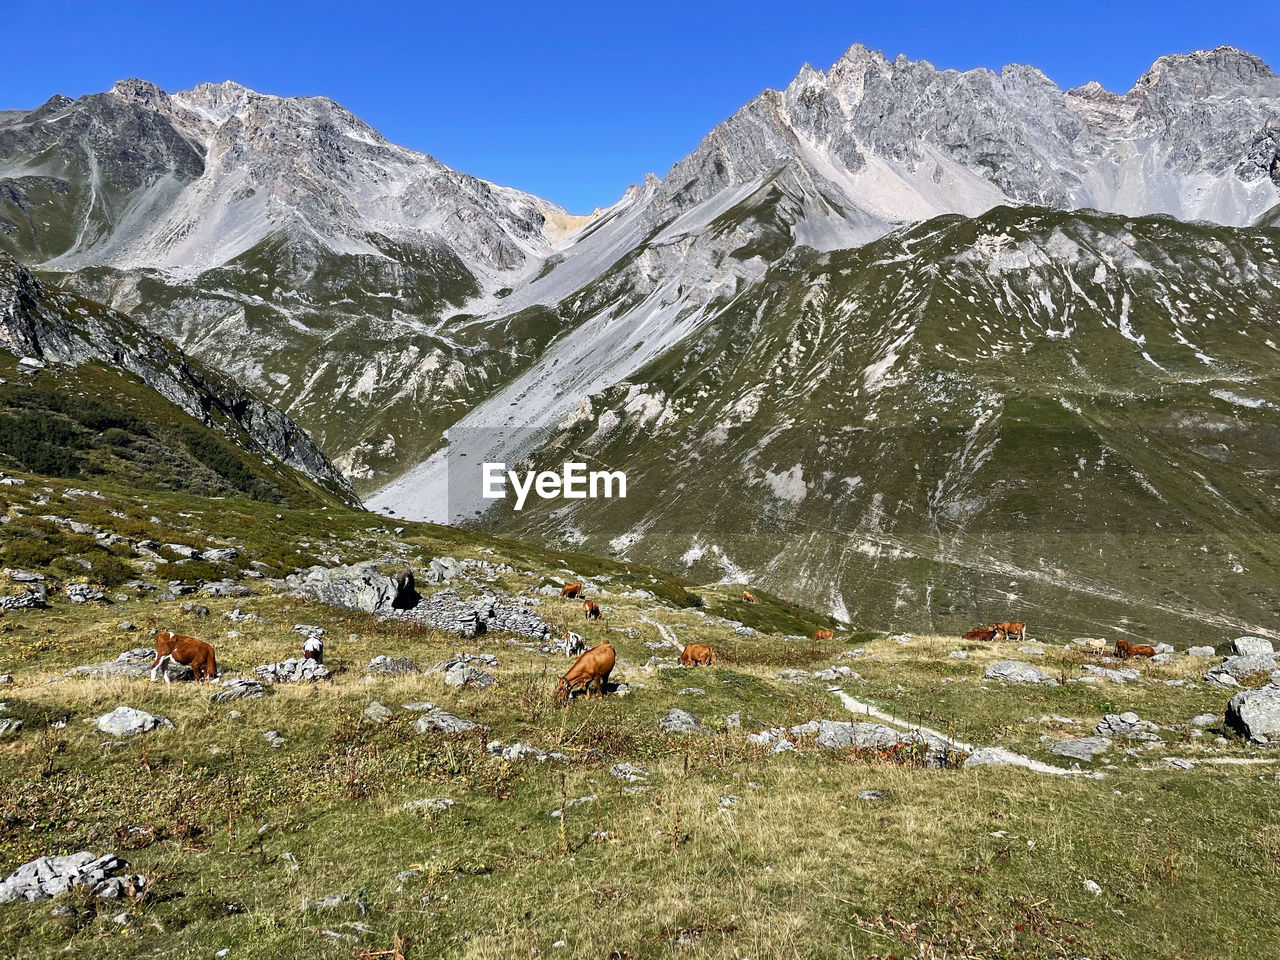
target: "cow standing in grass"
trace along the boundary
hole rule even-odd
[[[1001,639],[1007,638],[1014,638],[1021,642],[1025,641],[1026,626],[1025,622],[1001,622],[994,624],[994,628]]]
[[[594,601],[588,599],[584,601],[583,605],[584,617],[588,620],[599,620],[602,615],[600,606]]]
[[[834,635],[834,631],[831,629],[820,629],[814,632],[813,639],[815,643],[833,639]]]
[[[570,699],[575,689],[582,689],[590,696],[592,686],[596,686],[596,696],[602,699],[608,682],[609,675],[616,661],[615,650],[607,640],[581,654],[565,675],[560,680],[557,689],[557,699],[565,703]]]
[[[679,661],[682,665],[691,666],[709,666],[714,665],[716,659],[714,651],[706,644],[688,644],[683,649]]]
[[[161,630],[155,636],[156,658],[152,666],[150,678],[152,683],[156,681],[158,672],[165,667],[166,661],[191,667],[197,682],[207,679],[216,679],[219,675],[213,648],[208,644],[195,638]],[[164,677],[166,684],[172,681],[166,669]]]
[[[565,585],[561,590],[559,596],[568,599],[578,599],[581,595],[583,588],[583,584],[579,582],[573,582]]]

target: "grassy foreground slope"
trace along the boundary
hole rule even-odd
[[[1214,722],[1198,737],[1188,719],[1222,711],[1229,694],[1198,682],[1209,660],[1180,656],[1167,666],[1141,665],[1138,681],[1022,686],[982,680],[984,667],[1005,656],[1024,657],[1062,681],[1084,676],[1079,649],[1042,634],[1039,657],[924,635],[903,639],[843,630],[821,647],[806,638],[826,620],[763,598],[751,607],[730,587],[699,588],[649,569],[342,509],[129,489],[108,476],[95,485],[17,474],[26,484],[5,487],[0,554],[13,550],[12,531],[41,522],[59,554],[96,561],[93,532],[239,551],[230,561],[147,560],[121,544],[119,558],[147,582],[234,580],[255,592],[235,599],[112,586],[112,605],[71,605],[58,588],[71,577],[49,564],[50,607],[0,617],[1,715],[24,724],[0,739],[0,878],[35,856],[83,850],[119,853],[152,882],[141,900],[94,902],[75,892],[53,902],[0,905],[0,954],[27,957],[336,957],[525,957],[1186,957],[1260,957],[1277,950],[1280,806],[1275,755],[1257,753]],[[310,564],[393,558],[418,570],[442,556],[489,561],[491,569],[450,585],[465,595],[485,588],[528,597],[546,622],[615,644],[626,695],[557,707],[551,695],[566,662],[490,635],[470,640],[280,594],[267,581]],[[1091,765],[1102,778],[1057,776],[1004,767],[926,768],[914,749],[817,749],[811,736],[796,737],[797,751],[774,754],[746,739],[756,728],[852,718],[832,686],[884,711],[979,746],[1003,746],[1064,768],[1051,743],[1089,732],[1104,715],[1130,709],[1161,727],[1156,745],[1122,739]],[[60,676],[75,665],[112,659],[163,626],[213,641],[227,677],[299,652],[298,622],[327,629],[329,681],[272,687],[262,699],[212,704],[216,687]],[[365,680],[362,668],[373,655],[411,656],[423,668],[456,652],[495,654],[494,687],[446,688],[437,673]],[[87,722],[123,703],[171,718],[176,728],[117,742]],[[456,736],[420,732],[403,704],[427,700],[490,729]],[[535,591],[568,577],[585,578],[607,617],[586,625],[577,605]],[[671,669],[669,640],[710,642],[721,657],[712,669]],[[505,759],[485,747],[491,739],[563,754],[565,759]],[[673,706],[692,712],[704,733],[664,733],[657,722]],[[364,711],[375,700],[391,709],[389,722],[375,723]],[[405,810],[406,802],[451,799],[448,809]],[[836,663],[857,672],[822,680],[811,674]],[[633,781],[612,775],[617,763],[642,768]],[[88,535],[41,516],[88,524]],[[231,621],[233,608],[263,619]],[[193,598],[210,614],[183,612]]]

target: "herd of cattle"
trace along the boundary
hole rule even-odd
[[[1025,640],[1026,626],[1025,622],[1002,622],[983,627],[977,627],[964,634],[962,639],[969,641],[988,642],[1000,642],[1010,638],[1015,638],[1021,641]],[[1121,659],[1155,657],[1156,651],[1152,646],[1144,644],[1132,644],[1124,640],[1117,640],[1115,644],[1114,655]],[[1087,638],[1081,641],[1083,648],[1093,654],[1104,654],[1107,650],[1107,645],[1104,640],[1096,638]]]
[[[576,656],[576,660],[558,683],[557,698],[566,701],[579,689],[590,695],[593,686],[598,697],[603,697],[616,657],[614,649],[607,640],[587,650],[583,636],[569,630],[561,644],[566,656]],[[196,638],[162,630],[155,635],[155,656],[150,675],[153,683],[168,663],[190,666],[196,681],[215,680],[220,677],[213,646]],[[598,602],[582,597],[583,583],[576,582],[565,585],[559,593],[562,599],[582,600],[584,619],[597,622],[603,615]],[[685,645],[679,663],[689,666],[709,666],[715,663],[715,653],[709,646],[697,643]],[[314,635],[307,638],[303,645],[303,659],[323,662],[323,639]],[[172,682],[166,669],[164,675],[165,683]]]
[[[603,697],[617,657],[608,639],[588,649],[582,636],[569,630],[561,644],[566,657],[577,657],[568,671],[561,677],[557,687],[557,699],[567,702],[577,690],[589,696],[594,688],[597,697]],[[156,657],[150,674],[153,682],[167,662],[190,666],[197,681],[218,679],[219,674],[214,651],[209,644],[195,638],[161,630],[155,636]],[[999,642],[1012,638],[1023,641],[1026,635],[1026,622],[1000,622],[988,626],[976,627],[963,635],[964,641]],[[562,599],[581,600],[584,619],[597,622],[603,615],[599,604],[583,596],[583,583],[575,582],[564,585],[559,594]],[[712,666],[716,661],[716,653],[706,644],[694,643],[684,646],[679,661],[684,666]],[[1123,659],[1155,656],[1154,647],[1117,640],[1114,655]],[[323,662],[323,640],[318,636],[309,636],[303,644],[303,659]],[[1104,653],[1107,645],[1101,640],[1086,640],[1084,644],[1096,653]],[[834,638],[832,629],[818,629],[813,638],[816,643]],[[745,590],[742,595],[743,602],[755,603],[755,597]],[[166,671],[165,682],[171,681]]]

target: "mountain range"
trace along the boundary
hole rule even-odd
[[[1161,58],[1123,95],[1091,83],[1065,92],[1032,66],[958,72],[854,47],[825,72],[805,66],[783,91],[765,91],[711,131],[692,154],[588,217],[451,170],[430,157],[393,145],[330,99],[269,97],[229,82],[172,94],[137,79],[74,101],[57,96],[35,110],[0,112],[0,245],[45,279],[112,306],[277,405],[309,432],[374,508],[414,518],[469,520],[486,504],[446,482],[459,457],[552,463],[572,451],[633,477],[627,500],[485,513],[476,523],[663,564],[696,577],[756,583],[855,620],[950,626],[1030,610],[1072,629],[1144,633],[1224,617],[1258,631],[1273,617],[1275,477],[1277,221],[1280,199],[1280,79],[1259,59],[1231,47]]]

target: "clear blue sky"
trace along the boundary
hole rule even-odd
[[[852,2],[825,4],[794,0],[706,2],[433,3],[227,2],[36,2],[8,0],[0,72],[0,107],[34,107],[56,92],[74,97],[107,89],[118,78],[138,76],[175,91],[205,81],[232,79],[262,91],[284,95],[326,95],[345,105],[395,142],[429,153],[457,169],[536,193],[580,213],[609,202],[650,170],[662,175],[715,125],[764,88],[784,86],[806,61],[825,69],[855,42],[948,68],[997,67],[1010,62],[1032,63],[1065,88],[1094,78],[1113,90],[1126,90],[1158,55],[1229,44],[1249,50],[1280,70],[1280,6],[1276,0],[1125,2]]]

